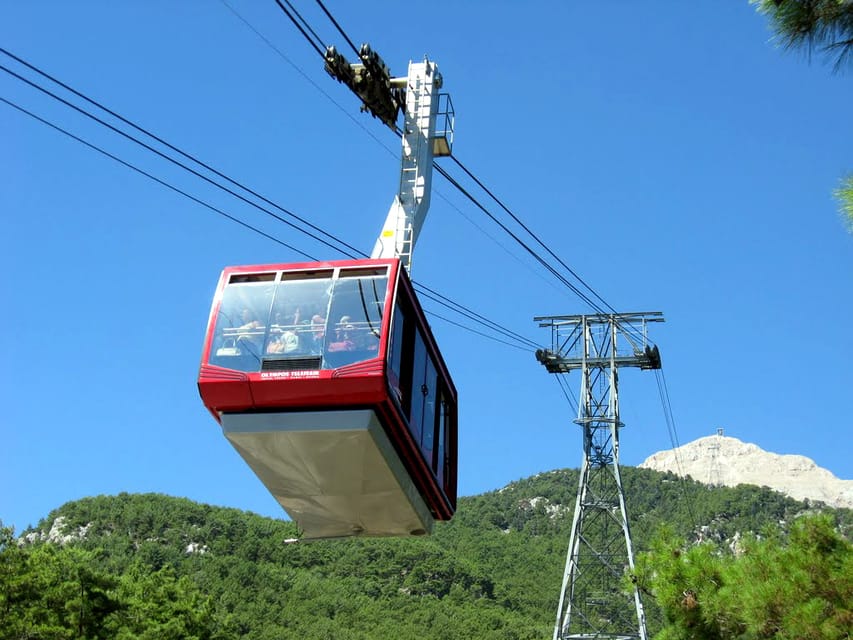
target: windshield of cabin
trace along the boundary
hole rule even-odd
[[[301,272],[277,272],[253,274],[233,274],[222,292],[209,359],[210,364],[247,372],[267,370],[305,370],[332,369],[377,357],[388,283],[387,266]]]

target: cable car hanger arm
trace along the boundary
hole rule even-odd
[[[370,258],[399,258],[408,271],[411,267],[412,253],[430,204],[433,157],[451,155],[453,123],[452,105],[447,94],[439,94],[443,81],[436,64],[425,58],[423,62],[410,62],[407,77],[393,79],[388,68],[376,52],[364,43],[359,52],[360,64],[351,64],[333,47],[327,47],[325,69],[330,75],[350,88],[363,102],[362,110],[366,110],[396,131],[397,114],[402,109],[404,116],[400,178],[398,190]]]

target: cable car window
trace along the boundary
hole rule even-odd
[[[321,269],[323,270],[311,271],[287,272],[283,272],[281,276],[281,281],[290,280],[305,280],[320,279],[331,280],[333,276],[333,271],[329,269]]]
[[[437,373],[431,358],[428,357],[426,361],[425,375],[424,404],[422,422],[423,428],[420,446],[425,459],[431,468],[434,469],[433,460],[433,451],[436,426]]]
[[[248,372],[260,370],[262,352],[275,284],[267,278],[252,280],[254,274],[248,275],[239,274],[240,278],[235,281],[234,277],[224,289],[218,311],[210,360],[211,364]],[[270,274],[256,274],[264,277]]]
[[[387,267],[342,269],[336,279],[332,270],[282,272],[279,279],[275,273],[247,274],[232,274],[222,293],[209,360],[211,364],[247,372],[256,372],[269,369],[330,369],[377,357],[379,350],[383,316],[389,280]]]
[[[274,281],[276,276],[274,272],[269,273],[253,274],[246,274],[240,273],[232,275],[229,280],[229,284],[234,284],[256,282],[267,282]]]
[[[387,268],[373,269],[342,270],[339,277],[334,284],[326,324],[326,335],[323,368],[336,368],[378,356],[385,300],[388,286]]]
[[[390,386],[396,394],[398,401],[402,401],[403,395],[403,374],[404,330],[405,320],[400,304],[395,306],[392,322],[389,351],[390,351],[389,370],[389,374]]]
[[[425,401],[428,389],[426,374],[427,351],[422,337],[419,331],[415,334],[412,368],[411,407],[409,420],[410,430],[416,443],[420,446],[424,425],[423,421]]]
[[[446,464],[447,447],[446,440],[449,431],[447,427],[448,419],[448,408],[447,401],[443,392],[439,396],[438,407],[439,411],[437,427],[437,448],[434,465],[435,475],[439,483],[443,490],[447,491]]]
[[[339,277],[341,278],[356,277],[386,276],[388,271],[387,267],[362,267],[360,268],[351,268],[341,269]]]
[[[302,272],[292,273],[284,272],[276,289],[264,351],[265,358],[291,357],[300,358],[300,368],[304,368],[309,363],[318,363],[319,360],[305,360],[305,356],[318,356],[322,353],[325,341],[326,325],[333,281],[331,271],[327,270],[319,272]],[[317,364],[313,364],[313,368],[317,368]]]

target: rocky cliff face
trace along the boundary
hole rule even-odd
[[[691,476],[694,480],[712,485],[735,486],[739,484],[766,486],[799,500],[821,501],[830,506],[853,508],[853,480],[841,480],[825,469],[819,467],[811,459],[797,455],[780,455],[763,450],[754,444],[744,443],[736,438],[718,435],[698,439],[673,450],[662,451],[654,454],[645,460],[640,467],[661,471],[669,471],[678,475]]]

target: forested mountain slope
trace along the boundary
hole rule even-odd
[[[558,470],[515,482],[500,490],[460,500],[458,514],[427,539],[361,539],[289,543],[298,533],[293,523],[156,494],[92,497],[62,505],[19,539],[27,543],[0,542],[0,637],[80,637],[76,635],[23,634],[39,623],[44,628],[86,629],[86,637],[311,638],[361,639],[540,638],[551,636],[574,506],[578,470]],[[636,549],[645,549],[662,523],[683,536],[722,539],[788,521],[816,507],[758,487],[713,488],[646,469],[622,469]],[[853,525],[853,511],[832,511],[843,530]],[[647,602],[651,627],[657,624],[654,603]]]

